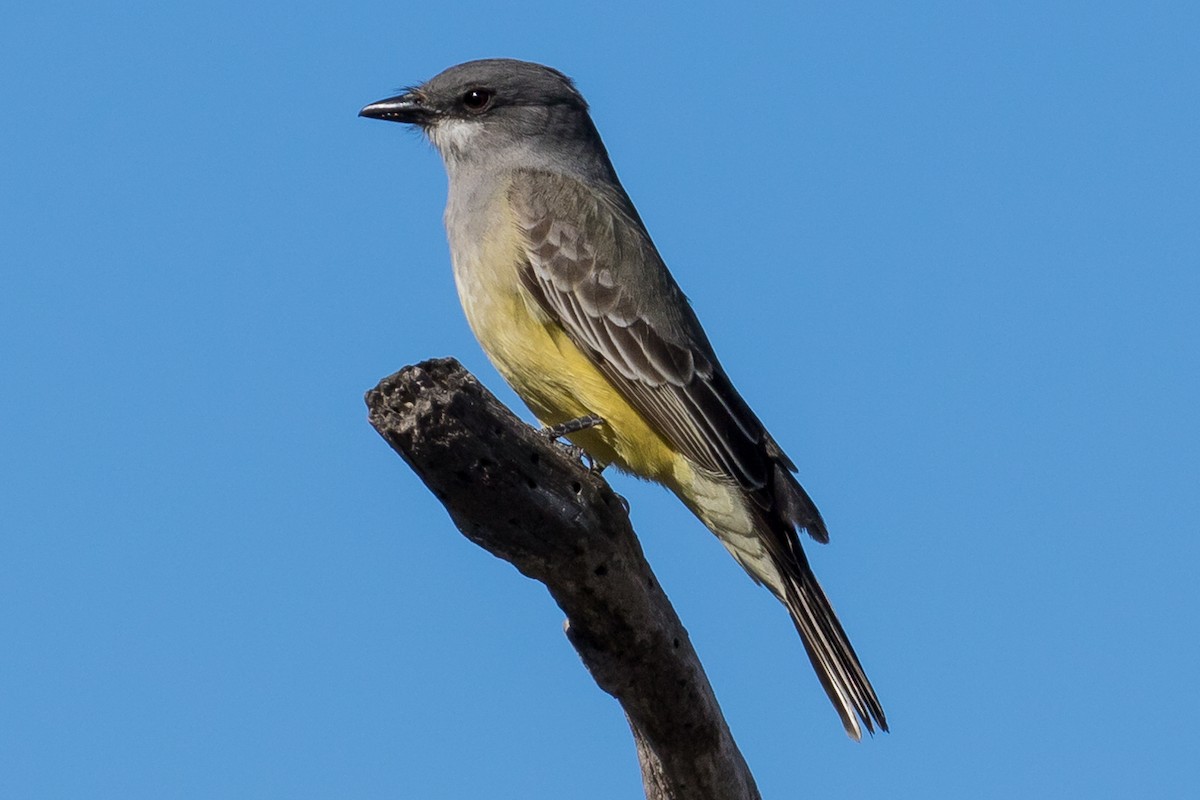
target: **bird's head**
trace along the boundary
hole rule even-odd
[[[569,77],[554,69],[537,64],[509,59],[488,59],[463,63],[448,69],[433,78],[394,97],[368,105],[359,112],[361,116],[416,125],[424,131],[449,166],[468,161],[486,159],[489,164],[510,160],[516,165],[549,160],[578,159],[580,146],[591,147],[600,142],[588,114],[587,104]]]

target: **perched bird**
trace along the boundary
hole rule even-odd
[[[450,180],[445,219],[457,288],[471,328],[497,369],[544,424],[575,429],[568,437],[596,461],[666,485],[718,538],[755,581],[765,585],[787,607],[818,676],[851,738],[861,739],[862,728],[888,730],[883,709],[843,629],[809,565],[797,533],[802,530],[821,543],[829,539],[821,514],[793,475],[795,467],[730,382],[689,303],[665,265],[616,174],[583,98],[570,79],[555,69],[517,60],[493,59],[462,63],[395,97],[365,106],[359,115],[421,127],[442,157]],[[569,423],[597,416],[590,428]]]

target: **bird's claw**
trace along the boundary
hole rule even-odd
[[[538,432],[552,442],[571,434],[586,430],[606,424],[604,419],[596,415],[587,415],[555,425],[541,428]],[[600,475],[607,465],[598,461],[582,448],[566,441],[563,445],[571,457],[584,463],[592,474]]]

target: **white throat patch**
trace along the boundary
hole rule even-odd
[[[473,148],[472,142],[483,133],[482,129],[483,125],[482,121],[451,118],[443,118],[428,128],[428,136],[445,160],[458,159]]]

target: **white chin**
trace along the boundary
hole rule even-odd
[[[474,121],[444,118],[428,129],[428,134],[431,141],[444,158],[455,157],[470,149],[472,140],[479,133],[481,125]]]

